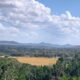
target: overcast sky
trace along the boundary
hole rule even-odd
[[[80,5],[80,1],[78,0],[0,0],[0,40],[19,41],[17,42],[35,43],[44,42],[56,44],[80,44]]]

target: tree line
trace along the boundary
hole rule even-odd
[[[48,49],[44,48],[32,48],[24,46],[20,46],[12,45],[14,46],[10,45],[0,45],[0,55],[4,55],[13,56],[29,56],[42,57],[74,57],[74,55],[80,53],[80,48],[52,48]]]

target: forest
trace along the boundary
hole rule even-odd
[[[42,47],[36,46],[38,47],[34,47],[25,45],[0,45],[0,55],[3,56],[1,55],[12,56],[28,56],[33,57],[31,56],[36,57],[72,57],[76,54],[80,53],[80,47],[75,47],[77,46],[73,47],[68,48],[70,47],[67,48],[63,47],[58,48],[54,47],[53,48],[49,47],[48,48],[44,46],[45,47],[40,46]]]
[[[4,58],[0,58],[0,80],[80,80],[80,54],[76,55],[72,58],[59,58],[58,62],[54,65],[50,66],[33,66],[29,64],[23,64],[18,62],[17,60],[6,57]]]
[[[79,46],[78,48],[74,47],[76,48],[32,48],[24,46],[19,46],[5,45],[7,46],[3,45],[3,47],[1,44],[0,49],[0,56],[5,56],[3,57],[4,58],[0,57],[0,80],[80,80],[80,50]],[[38,57],[59,57],[59,58],[56,64],[48,66],[35,66],[28,64],[24,64],[19,62],[15,59],[10,58],[7,56],[12,56],[12,57],[16,56],[16,57],[20,56],[22,57],[24,56],[35,57],[33,56]]]

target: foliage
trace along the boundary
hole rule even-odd
[[[2,45],[4,46],[0,46],[0,56],[7,55],[3,58],[0,58],[0,80],[80,80],[80,48],[55,48],[51,49],[39,48],[41,49],[35,48],[29,48],[25,46],[14,46],[10,45],[8,47],[8,45],[6,46]],[[38,67],[36,66],[32,66],[28,64],[24,64],[20,63],[14,59],[11,59],[7,57],[11,55],[12,56],[29,56],[44,57],[42,56],[47,57],[59,57],[59,59],[57,63],[58,64],[56,64],[52,66],[45,66],[41,67],[43,66]]]

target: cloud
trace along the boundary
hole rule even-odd
[[[24,37],[26,41],[29,38],[34,40],[37,40],[39,38],[43,40],[47,37],[46,36],[50,38],[51,39],[56,39],[54,38],[61,40],[69,39],[71,40],[75,37],[79,38],[80,34],[80,17],[71,16],[73,15],[68,11],[64,11],[66,12],[60,15],[56,15],[52,13],[50,8],[47,7],[41,3],[36,0],[0,0],[0,36],[4,36],[5,37],[6,35],[11,36],[6,38],[13,38],[13,35],[17,35],[15,36],[20,39]],[[36,39],[35,38],[36,35]]]

